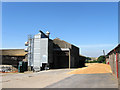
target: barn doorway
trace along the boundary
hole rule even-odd
[[[62,68],[68,68],[69,66],[69,56],[59,56],[57,57],[58,59],[57,58],[59,66],[57,67]]]
[[[69,68],[69,60],[70,62],[69,57],[69,51],[54,51],[54,68]]]

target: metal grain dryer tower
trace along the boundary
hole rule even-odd
[[[42,31],[38,31],[40,32],[33,37],[33,38],[30,36],[28,36],[28,41],[26,42],[25,43],[26,46],[28,46],[26,50],[28,53],[28,70],[39,71],[43,68],[45,69],[46,68],[49,66],[48,62],[48,58],[51,57],[47,54],[50,52],[49,49],[49,44],[51,40],[49,38],[49,34],[51,34],[47,31],[45,35]],[[51,45],[52,47],[52,44]]]

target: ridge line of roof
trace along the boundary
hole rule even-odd
[[[120,47],[120,44],[118,44],[115,48],[110,51],[109,52],[107,55],[109,55],[112,51],[113,53],[114,49],[118,49],[116,48]]]
[[[78,48],[80,48],[75,45],[65,41],[60,39],[61,38],[56,38],[52,40],[54,40],[57,39],[61,41],[63,41],[67,43],[76,47]]]

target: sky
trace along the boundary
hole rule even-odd
[[[80,49],[80,54],[91,57],[97,57],[101,55],[103,55],[103,50],[105,50],[106,54],[117,45],[118,41],[118,3],[116,2],[12,2],[6,3],[8,2],[3,2],[2,5],[2,48],[5,48],[10,49],[15,48],[24,49],[25,47],[24,42],[27,41],[27,37],[29,34],[33,35],[37,34],[41,29],[44,32],[49,31],[50,33],[50,39],[59,38],[75,45],[79,47]]]

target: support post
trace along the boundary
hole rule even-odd
[[[71,66],[71,59],[70,48],[69,49],[69,70]]]
[[[118,54],[116,52],[116,67],[117,77],[118,79],[118,55],[117,57]]]

